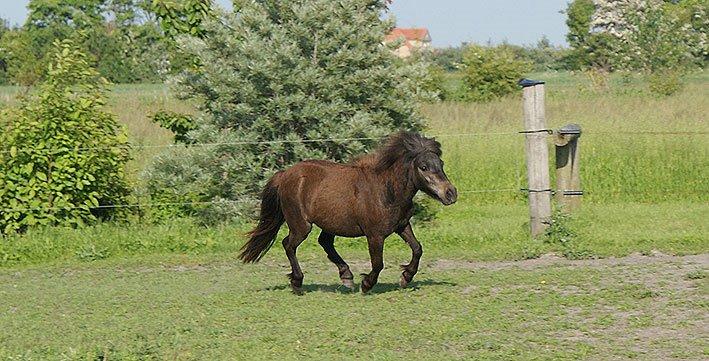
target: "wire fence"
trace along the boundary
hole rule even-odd
[[[371,140],[384,140],[386,136],[381,137],[366,137],[332,138],[302,139],[268,140],[241,141],[227,142],[201,143],[193,143],[177,144],[173,143],[167,144],[131,144],[103,147],[84,147],[74,148],[70,150],[83,151],[110,150],[116,148],[142,149],[163,148],[179,148],[208,147],[246,145],[284,144],[301,143],[306,143],[345,142]],[[518,132],[488,132],[486,133],[469,133],[447,134],[430,135],[431,137],[440,138],[484,136],[515,135]],[[54,152],[58,151],[69,150],[69,148],[64,149],[32,148],[27,147],[25,148],[17,148],[14,150],[5,150],[0,152],[5,154],[15,152]]]
[[[135,208],[163,207],[166,206],[184,206],[207,205],[212,205],[230,203],[248,203],[255,200],[234,200],[220,199],[222,200],[209,201],[175,202],[136,203],[132,204],[100,205],[98,206],[63,206],[41,207],[15,208],[0,208],[0,213],[17,213],[39,211],[62,211],[80,209],[112,209]],[[494,189],[468,190],[458,191],[459,194],[490,193],[515,192],[520,192],[523,190],[516,188],[508,188],[504,189]]]
[[[229,203],[244,203],[253,202],[253,200],[229,200],[223,199],[216,201],[170,202],[140,203],[91,206],[82,205],[78,206],[60,206],[16,208],[0,208],[0,213],[9,213],[43,211],[54,211],[84,209],[105,209],[138,208],[173,206],[211,205]],[[244,145],[278,144],[293,143],[343,142],[367,140],[381,140],[387,137],[352,137],[350,138],[326,138],[291,140],[240,141],[232,142],[199,143],[183,144],[128,145],[124,147],[132,149],[168,148],[177,147],[202,147]],[[698,131],[694,132],[684,131],[601,131],[597,132],[583,132],[583,134],[627,134],[650,135],[707,135],[709,132]],[[458,194],[510,193],[526,191],[521,186],[521,176],[520,169],[524,166],[517,166],[517,188],[480,189],[474,190],[459,190]],[[464,133],[428,135],[437,138],[474,137],[490,136],[523,135],[529,132],[487,132],[483,133]],[[19,148],[12,150],[0,151],[0,153],[39,152],[55,152],[69,149],[28,148]],[[117,147],[85,147],[73,149],[81,151],[109,150]],[[554,134],[549,128],[539,131]]]
[[[254,140],[227,142],[201,143],[188,143],[184,144],[180,143],[158,144],[131,144],[101,147],[88,147],[53,149],[49,148],[36,148],[26,147],[0,151],[3,154],[22,153],[45,152],[49,153],[67,151],[77,151],[81,152],[107,150],[122,148],[134,150],[139,149],[182,148],[215,147],[224,146],[249,145],[285,144],[302,143],[306,144],[311,143],[342,142],[377,140],[384,140],[386,136],[381,137],[358,137],[302,139],[266,140]],[[701,131],[627,131],[619,130],[617,131],[593,131],[589,132],[585,131],[581,134],[601,134],[605,135],[610,134],[659,135],[709,135],[709,132]],[[474,137],[518,135],[525,135],[531,131],[522,131],[520,132],[483,132],[473,133],[439,134],[429,135],[430,137],[439,138]],[[553,135],[553,130],[549,129],[543,129],[535,132],[545,132]]]

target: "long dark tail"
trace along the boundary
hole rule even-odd
[[[262,193],[262,199],[260,217],[258,224],[255,229],[248,233],[249,241],[242,247],[239,257],[244,263],[253,263],[257,262],[264,256],[274,243],[278,232],[285,220],[280,205],[280,200],[278,194],[278,190],[273,177],[266,185]]]

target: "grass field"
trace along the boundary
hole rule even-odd
[[[339,286],[335,267],[309,254],[301,258],[306,278],[304,297],[292,296],[284,278],[286,262],[268,260],[256,266],[236,264],[230,255],[187,257],[174,256],[63,267],[43,267],[19,270],[0,270],[0,358],[11,360],[183,360],[364,359],[485,360],[660,359],[702,360],[709,357],[707,334],[707,255],[680,258],[634,256],[630,258],[599,261],[568,261],[546,258],[518,263],[487,263],[427,259],[412,288],[399,290],[397,267],[386,268],[372,294],[347,293]],[[366,261],[351,261],[354,272],[367,269]],[[406,259],[387,254],[387,263],[393,265]]]
[[[0,239],[0,359],[22,360],[67,359],[97,360],[204,359],[352,359],[601,359],[708,359],[707,331],[709,227],[709,82],[706,72],[691,77],[682,93],[664,98],[648,95],[640,78],[612,78],[608,89],[592,89],[583,76],[564,73],[533,74],[534,78],[547,80],[547,116],[550,127],[581,123],[582,185],[586,193],[581,210],[569,218],[558,218],[552,236],[530,240],[526,199],[518,189],[524,186],[525,174],[521,120],[521,101],[517,96],[479,105],[449,102],[422,105],[421,112],[431,121],[427,134],[440,135],[448,174],[461,193],[455,206],[439,207],[435,220],[413,226],[424,247],[423,263],[413,288],[399,290],[397,265],[408,260],[411,251],[395,236],[386,242],[384,271],[372,295],[346,294],[338,285],[336,272],[316,242],[316,230],[299,250],[307,292],[302,298],[291,295],[284,275],[289,272],[283,250],[276,245],[260,265],[240,265],[234,260],[251,223],[204,227],[184,218],[157,225],[140,218],[128,224],[106,223],[80,229],[46,228]],[[133,145],[169,144],[172,136],[149,121],[149,115],[160,108],[193,113],[193,106],[173,99],[162,85],[114,86],[109,107],[126,127]],[[338,240],[336,245],[356,273],[368,271],[368,256],[364,240]],[[137,148],[130,166],[132,182],[140,194],[139,173],[160,148]],[[14,103],[20,88],[0,87],[0,105]]]

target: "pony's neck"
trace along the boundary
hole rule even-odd
[[[393,204],[407,204],[412,201],[418,190],[410,172],[410,168],[405,166],[401,160],[399,160],[389,168],[383,171],[381,175],[384,181],[387,194],[387,198],[394,198],[392,199],[387,199]]]

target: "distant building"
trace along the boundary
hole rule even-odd
[[[402,41],[401,46],[393,51],[399,58],[405,58],[411,56],[415,51],[419,51],[431,47],[431,38],[428,29],[424,28],[394,28],[390,33],[385,36],[384,44],[387,44],[399,41]]]

